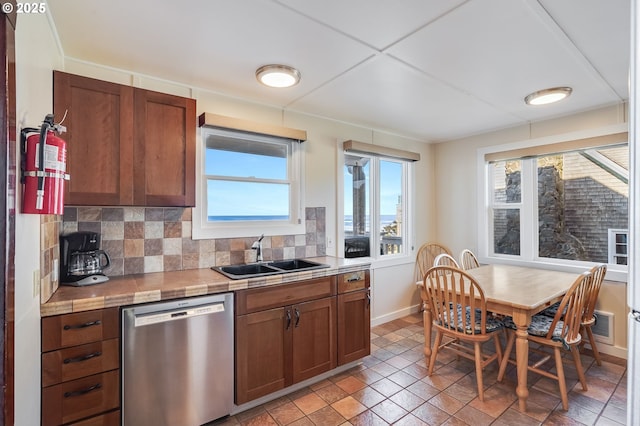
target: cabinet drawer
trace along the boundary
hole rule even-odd
[[[89,417],[119,407],[119,371],[115,370],[110,372],[94,375],[42,389],[42,425],[44,426],[64,424]]]
[[[120,426],[120,422],[121,414],[120,410],[116,410],[108,413],[93,417],[72,424],[69,426]]]
[[[349,273],[346,273],[338,275],[338,294],[364,289],[369,287],[369,272],[370,271],[366,270]]]
[[[99,341],[104,339],[117,338],[119,334],[119,323],[118,308],[104,309],[42,318],[42,352],[46,352],[77,345]]]
[[[316,279],[307,280],[297,283],[263,287],[254,289],[242,290],[236,292],[236,316],[268,309],[285,306],[291,304],[332,296],[336,294],[336,276],[329,276]]]
[[[91,375],[119,368],[119,339],[111,339],[45,353],[42,354],[42,386],[45,387]]]

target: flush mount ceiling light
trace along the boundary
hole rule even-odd
[[[300,73],[297,69],[284,65],[273,64],[260,67],[256,72],[256,77],[259,82],[269,87],[284,88],[294,86],[299,82],[301,77]]]
[[[569,96],[572,92],[572,87],[558,87],[554,88],[546,89],[537,91],[528,95],[524,98],[526,105],[542,105],[557,102]]]

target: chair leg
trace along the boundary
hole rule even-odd
[[[602,364],[601,357],[596,345],[594,336],[592,330],[590,326],[585,326],[584,328],[588,336],[589,340],[597,365],[601,366]]]
[[[477,380],[478,392],[478,397],[480,401],[484,401],[483,386],[483,382],[482,349],[480,342],[474,342],[475,362]]]
[[[570,348],[574,361],[575,365],[583,391],[587,391],[588,390],[585,376],[578,349],[574,344]]]
[[[435,339],[430,357],[429,364],[428,375],[430,376],[433,372],[438,351],[442,341],[443,335],[439,330],[436,330],[436,334]]]
[[[498,367],[501,364],[503,355],[502,348],[500,340],[499,333],[494,333],[495,351],[496,349]]]
[[[501,382],[504,376],[506,369],[515,340],[515,332],[508,333],[508,337],[507,341],[500,365],[497,381]]]
[[[565,378],[562,361],[562,355],[559,347],[554,347],[554,351],[557,373],[562,403],[563,408],[566,412],[568,409],[568,401],[566,383]]]

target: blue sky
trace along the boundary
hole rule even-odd
[[[209,204],[208,215],[288,215],[290,206],[285,202],[278,202],[278,200],[287,200],[289,187],[285,184],[210,181],[207,188],[209,200],[216,200],[215,204]],[[215,155],[206,155],[205,173],[238,177],[252,176],[267,179],[286,179],[286,158],[259,155],[228,151],[216,151]],[[231,206],[236,206],[232,210]]]
[[[289,189],[287,184],[209,181],[207,188],[209,199],[218,201],[208,207],[208,215],[288,215],[288,208],[287,202],[277,202],[287,199]],[[239,177],[253,176],[266,179],[286,179],[286,158],[218,150],[214,155],[206,155],[205,174]],[[387,161],[380,161],[381,215],[394,215],[402,185],[402,163]],[[352,191],[352,178],[345,167],[344,174],[345,190],[344,215],[352,215],[352,201],[350,195]],[[236,206],[232,211],[231,206]]]

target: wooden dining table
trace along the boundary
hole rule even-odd
[[[527,380],[529,347],[527,330],[531,322],[531,317],[542,310],[560,300],[580,274],[547,270],[538,268],[493,264],[472,269],[465,271],[478,282],[484,292],[488,311],[512,317],[517,327],[516,352],[517,377],[518,381],[516,392],[519,399],[519,407],[521,411],[526,411],[526,403],[528,395]],[[428,358],[431,354],[431,330],[432,316],[429,306],[425,303],[424,316],[424,328],[425,344],[424,353]]]

